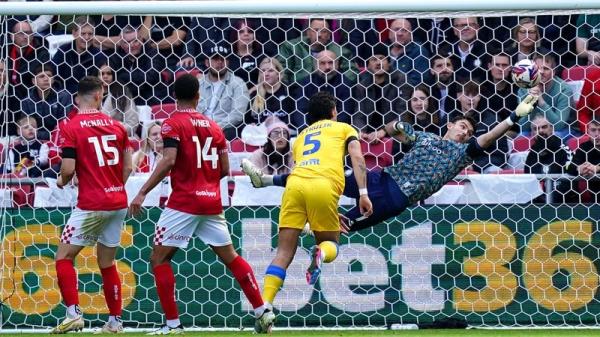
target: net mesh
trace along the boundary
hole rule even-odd
[[[464,326],[595,325],[600,309],[598,294],[600,187],[596,173],[600,164],[600,130],[596,81],[600,74],[600,15],[583,10],[558,12],[433,13],[370,13],[255,17],[119,16],[77,16],[1,17],[0,72],[2,196],[0,322],[2,329],[52,327],[64,317],[53,261],[59,235],[76,202],[77,186],[57,189],[54,182],[60,166],[60,124],[77,112],[74,97],[80,77],[99,76],[107,88],[102,110],[125,124],[133,148],[135,171],[126,188],[131,199],[161,158],[160,124],[175,108],[171,87],[175,79],[188,72],[198,77],[201,89],[198,110],[215,120],[224,130],[230,145],[231,176],[222,182],[223,201],[235,246],[253,267],[261,284],[263,272],[274,256],[281,188],[253,189],[238,167],[242,158],[252,158],[268,174],[288,172],[292,164],[288,145],[306,124],[307,99],[319,90],[331,91],[338,99],[338,119],[359,129],[368,169],[376,170],[400,162],[409,148],[390,138],[373,141],[374,132],[393,119],[411,123],[415,129],[443,136],[452,117],[468,114],[477,119],[476,137],[508,117],[528,91],[516,87],[510,79],[511,65],[523,58],[535,59],[541,71],[540,102],[530,119],[523,120],[442,190],[397,217],[375,227],[342,238],[339,259],[325,267],[316,287],[306,285],[304,275],[313,238],[304,235],[282,292],[276,297],[277,327],[385,327],[396,323],[438,327]],[[252,311],[232,277],[207,247],[197,240],[176,255],[173,264],[177,279],[177,296],[183,325],[216,328],[252,327]],[[123,318],[127,327],[150,327],[163,321],[149,260],[154,227],[170,189],[166,180],[147,197],[148,210],[138,219],[127,218],[116,261],[123,281]],[[87,326],[99,326],[107,314],[94,249],[86,247],[77,259],[80,299]],[[354,202],[343,198],[341,211]]]

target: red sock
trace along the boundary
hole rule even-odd
[[[238,256],[227,266],[231,271],[242,289],[245,295],[249,301],[255,309],[263,305],[264,303],[260,293],[259,287],[254,275],[253,271],[250,265],[240,256]]]
[[[78,290],[77,288],[78,284],[76,272],[73,265],[73,261],[68,259],[62,259],[56,261],[55,267],[57,273],[58,283],[63,300],[66,306],[77,305],[79,304],[78,295]]]
[[[178,319],[178,310],[175,298],[175,277],[170,263],[165,263],[155,267],[153,269],[157,291],[165,316],[167,320]]]
[[[121,282],[119,276],[116,265],[111,265],[113,266],[107,268],[101,269],[101,271],[103,282],[103,287],[105,299],[109,310],[109,314],[113,316],[121,316],[122,309]]]

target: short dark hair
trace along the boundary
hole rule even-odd
[[[336,106],[336,99],[333,95],[328,92],[324,91],[320,91],[315,94],[310,98],[308,106],[307,122],[309,125],[321,120],[330,119],[332,118],[332,111]]]
[[[194,76],[190,74],[184,74],[176,79],[174,86],[174,95],[177,100],[189,101],[194,99],[199,92],[199,83],[198,79]]]
[[[468,112],[467,114],[455,116],[456,117],[452,118],[450,122],[454,124],[455,123],[459,121],[464,120],[471,124],[471,125],[475,131],[476,128],[478,123],[477,122]]]
[[[86,76],[79,81],[78,86],[78,90],[77,95],[81,96],[85,96],[100,90],[102,90],[103,86],[101,79],[95,76]]]
[[[589,121],[588,124],[589,126],[589,124],[593,124],[599,126],[600,126],[600,120],[594,119],[593,119]]]
[[[49,63],[38,63],[34,65],[33,72],[32,72],[34,76],[42,72],[44,72],[48,71],[52,73],[53,76],[55,73],[54,68],[52,64],[48,62]]]

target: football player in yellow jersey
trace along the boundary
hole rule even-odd
[[[307,221],[315,236],[316,244],[311,251],[311,262],[306,274],[308,284],[314,284],[319,277],[321,263],[333,261],[337,256],[339,233],[338,201],[344,189],[344,160],[346,153],[350,155],[352,166],[360,192],[359,206],[364,216],[369,216],[373,210],[366,186],[366,175],[367,171],[356,130],[348,124],[337,122],[336,98],[326,92],[319,92],[310,98],[307,117],[308,127],[300,133],[293,147],[293,154],[296,164],[288,179],[282,199],[279,223],[278,247],[275,257],[267,269],[264,281],[263,300],[267,303],[271,304],[284,282],[287,268],[292,261],[297,248],[298,239]]]

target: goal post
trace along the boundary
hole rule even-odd
[[[366,134],[390,120],[401,119],[425,131],[443,133],[450,116],[471,104],[480,114],[511,110],[525,94],[510,82],[510,65],[520,57],[536,58],[545,49],[555,61],[541,60],[557,83],[538,112],[553,126],[560,143],[556,147],[571,163],[578,149],[590,145],[582,108],[597,109],[588,75],[596,70],[593,53],[580,51],[582,38],[590,49],[600,47],[600,2],[596,0],[415,1],[259,0],[255,1],[158,1],[6,2],[0,5],[0,62],[4,67],[0,89],[0,331],[44,330],[57,324],[65,315],[53,262],[61,231],[76,204],[77,188],[56,189],[55,180],[60,161],[58,142],[60,122],[76,111],[73,91],[80,75],[100,76],[108,89],[102,108],[127,126],[132,147],[145,157],[126,186],[130,200],[146,180],[160,151],[152,135],[153,128],[173,111],[172,84],[180,74],[192,73],[205,85],[210,72],[210,43],[228,47],[230,71],[243,86],[237,95],[228,92],[198,107],[213,118],[216,110],[242,103],[241,120],[226,120],[220,125],[230,132],[231,175],[222,181],[223,206],[235,248],[252,265],[261,286],[264,271],[275,254],[282,188],[254,189],[237,168],[240,161],[269,142],[267,117],[274,115],[283,120],[292,138],[303,126],[306,102],[312,91],[333,87],[340,102],[340,118]],[[475,163],[440,191],[400,215],[370,229],[341,236],[338,260],[325,266],[316,286],[307,286],[304,275],[314,237],[303,235],[283,288],[276,299],[277,329],[352,328],[389,328],[396,324],[426,327],[461,327],[598,326],[600,314],[600,214],[598,176],[587,177],[567,168],[567,160],[557,154],[546,163],[529,120],[520,129],[498,140],[485,163]],[[183,326],[202,329],[250,329],[254,322],[252,309],[232,276],[206,245],[196,239],[175,255],[176,295]],[[155,227],[169,192],[167,180],[150,195],[143,215],[125,222],[116,262],[123,284],[123,321],[127,328],[147,329],[162,323],[163,318],[149,261]],[[87,246],[75,260],[81,305],[87,328],[100,326],[108,314],[102,291],[102,280],[93,249]],[[377,171],[399,161],[409,149],[390,139],[362,145],[368,167]],[[484,49],[468,66],[462,65],[476,48],[443,54],[441,45],[456,46],[464,29],[474,29]],[[455,85],[437,86],[434,57],[451,58]],[[390,51],[405,29],[418,50],[408,61]],[[264,90],[263,59],[272,59],[268,65],[278,73],[277,94]],[[332,74],[319,66],[322,49],[311,47],[320,43],[337,54]],[[244,55],[240,37],[244,29],[252,34],[252,46],[261,53]],[[416,101],[428,103],[420,112],[441,115],[421,122]],[[306,42],[310,30],[316,36],[324,33],[325,42]],[[341,200],[340,213],[352,207],[351,199]],[[518,49],[529,40],[535,45],[531,53]],[[461,27],[452,18],[476,17]],[[382,44],[388,49],[382,58],[374,57]],[[28,126],[38,130],[29,139],[24,135]],[[288,164],[278,162],[269,168],[276,172]],[[323,20],[320,27],[311,29],[311,19]],[[441,108],[451,94],[454,106]],[[90,40],[82,40],[83,29],[89,29]],[[399,18],[411,19],[397,26],[392,25]],[[256,95],[266,95],[261,109]],[[201,92],[201,97],[212,95],[212,89]],[[493,57],[506,57],[504,66]],[[85,56],[92,47],[98,54]],[[345,79],[334,85],[336,75]],[[503,79],[492,82],[498,72]],[[380,67],[386,75],[377,78]]]

